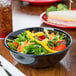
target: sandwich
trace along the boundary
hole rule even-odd
[[[68,11],[56,11],[48,12],[47,15],[47,21],[50,23],[54,23],[68,26],[76,26],[76,11],[70,10],[66,10]]]

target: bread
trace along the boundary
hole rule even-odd
[[[53,23],[65,25],[70,26],[76,26],[76,11],[55,11],[51,12],[48,12],[47,19],[48,17],[47,21]]]

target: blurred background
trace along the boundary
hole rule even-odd
[[[33,5],[27,2],[19,0],[14,0],[12,1],[13,9],[13,26],[14,30],[13,28],[14,31],[25,27],[29,27],[32,26],[30,27],[35,26],[40,26],[42,23],[39,16],[40,16],[40,14],[44,12],[44,10],[45,12],[47,8],[53,5],[53,6],[57,6],[57,4],[62,3],[66,4],[69,8],[69,0],[63,0],[53,3],[49,3],[51,4],[42,6],[40,5]],[[75,3],[76,1],[74,0],[74,3],[72,4],[72,8],[75,8],[76,7]]]

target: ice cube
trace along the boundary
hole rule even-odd
[[[11,5],[11,0],[0,0],[0,7],[3,7]]]

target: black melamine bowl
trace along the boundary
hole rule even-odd
[[[29,66],[31,66],[37,68],[47,67],[52,66],[60,61],[65,55],[70,47],[71,47],[72,43],[72,37],[67,33],[59,29],[53,28],[49,28],[43,27],[45,28],[41,27],[36,27],[32,28],[27,28],[20,30],[19,30],[15,32],[10,33],[5,39],[4,42],[5,47],[7,48],[15,60],[19,62],[20,63],[25,64]],[[56,31],[61,32],[65,34],[66,34],[67,38],[71,39],[70,40],[70,42],[66,49],[63,50],[59,52],[51,54],[45,55],[30,55],[17,52],[13,50],[8,47],[6,39],[8,38],[13,39],[13,37],[25,31],[26,30],[28,30],[33,31],[31,30],[38,31],[44,31],[42,30],[46,29],[50,31],[54,31],[55,32]]]

